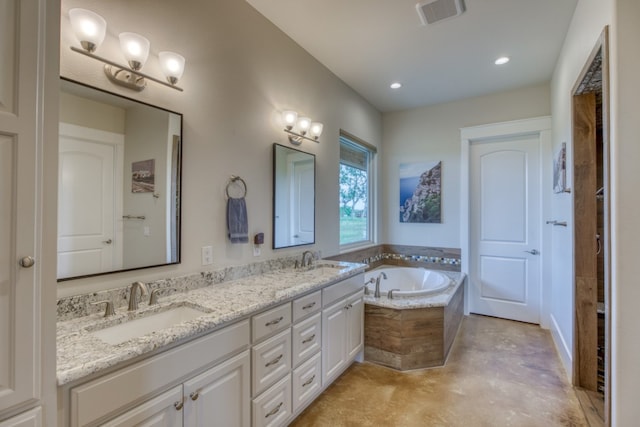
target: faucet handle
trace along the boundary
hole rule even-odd
[[[149,305],[150,306],[158,304],[158,293],[164,289],[158,288],[151,290],[148,306]],[[176,288],[169,288],[166,290],[177,292]]]
[[[103,301],[92,302],[91,305],[93,305],[106,304],[105,308],[105,312],[103,317],[107,317],[112,316],[116,314],[115,311],[112,301],[108,300],[101,300]]]
[[[394,298],[393,296],[393,292],[396,291],[400,291],[400,289],[392,289],[388,291],[387,296],[388,299],[392,299]]]

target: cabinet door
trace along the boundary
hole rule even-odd
[[[342,300],[326,309],[322,312],[322,333],[322,360],[323,386],[326,386],[341,370],[347,362],[346,356],[347,354],[347,319],[346,301]]]
[[[250,411],[250,354],[247,350],[184,383],[184,426],[189,427],[210,427],[214,426],[229,427],[249,427],[251,422]]]
[[[40,8],[42,0],[6,0],[0,2],[0,50],[2,57],[0,76],[0,413],[7,408],[17,407],[39,397],[39,369],[41,365],[39,352],[40,332],[36,319],[40,318],[39,292],[37,292],[39,263],[34,265],[27,259],[24,268],[18,262],[28,256],[38,258],[36,242],[39,238],[36,213],[40,207],[37,180],[38,167],[37,154],[41,149],[37,142],[39,128],[37,99],[41,85],[38,76],[38,40]]]
[[[118,417],[102,425],[104,427],[179,427],[183,426],[183,415],[182,411],[183,403],[183,399],[182,386],[180,385],[132,409]]]
[[[360,293],[355,296],[350,298],[348,301],[347,327],[348,331],[347,358],[349,360],[353,359],[363,348],[363,327],[364,305],[362,296]]]

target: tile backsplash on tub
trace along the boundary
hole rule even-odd
[[[381,265],[390,265],[424,267],[450,271],[461,271],[461,251],[457,248],[441,248],[398,245],[382,244],[379,245],[334,256],[326,259],[354,262],[359,262],[368,264],[371,268],[375,268]]]
[[[300,261],[300,256],[296,254],[290,256],[243,265],[237,266],[230,266],[198,273],[146,282],[150,292],[155,289],[159,289],[158,294],[160,298],[171,294],[184,292],[250,276],[267,273],[278,270],[294,267],[296,261]],[[108,300],[113,302],[115,309],[128,305],[130,287],[128,285],[124,287],[60,298],[57,302],[57,320],[62,321],[85,316],[103,311],[104,305],[97,306],[90,304],[94,302]],[[316,260],[322,256],[317,250],[313,255]]]

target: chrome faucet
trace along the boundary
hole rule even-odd
[[[380,298],[381,294],[380,293],[380,283],[382,278],[386,280],[388,278],[387,277],[386,273],[382,272],[378,276],[375,281],[375,286],[374,297],[376,298]]]
[[[133,311],[138,309],[139,298],[138,297],[138,288],[140,291],[140,297],[148,295],[148,290],[146,285],[143,282],[137,281],[132,284],[130,290],[129,304],[128,309],[129,311]]]
[[[302,257],[301,263],[300,267],[303,268],[307,266],[311,266],[313,261],[313,254],[311,251],[307,250],[303,252]],[[310,258],[308,262],[305,262],[306,260],[307,255],[310,255]]]

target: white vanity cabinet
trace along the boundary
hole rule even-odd
[[[73,388],[69,389],[69,413],[59,421],[59,425],[78,427],[102,425],[106,422],[119,427],[144,425],[153,426],[182,426],[184,420],[188,426],[210,426],[210,405],[238,422],[228,425],[249,426],[250,372],[249,354],[250,336],[249,322],[244,320],[179,346]],[[65,405],[66,395],[64,391],[61,404]],[[221,416],[217,414],[213,419],[217,419]]]
[[[363,339],[364,333],[363,276],[360,274],[323,290],[323,301],[322,322],[323,326],[322,343],[322,383],[324,388],[344,371],[349,364],[363,348]]]

